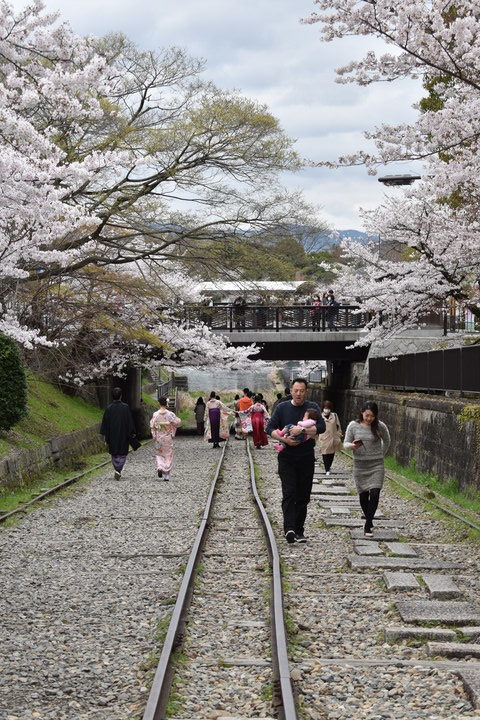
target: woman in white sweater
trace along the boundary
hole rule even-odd
[[[373,536],[373,520],[378,506],[380,493],[384,480],[384,457],[388,451],[390,444],[390,435],[387,426],[382,422],[378,420],[378,407],[375,402],[369,401],[364,404],[359,413],[357,420],[350,422],[345,433],[344,448],[353,450],[353,474],[361,506],[366,520],[364,528],[365,536],[369,537]]]

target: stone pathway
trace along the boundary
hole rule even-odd
[[[480,573],[480,547],[465,540],[464,531],[432,519],[416,503],[397,496],[387,488],[383,489],[373,539],[364,538],[362,520],[347,458],[336,455],[332,475],[326,477],[318,466],[307,522],[308,542],[305,546],[286,545],[281,532],[281,494],[275,456],[257,452],[255,458],[261,468],[263,489],[270,515],[277,523],[279,544],[287,571],[286,604],[296,632],[292,636],[292,665],[304,717],[315,720],[373,720],[388,718],[399,720],[459,720],[480,716]]]

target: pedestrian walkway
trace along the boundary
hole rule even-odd
[[[347,459],[337,455],[330,478],[317,469],[306,526],[309,542],[304,546],[280,544],[288,581],[286,601],[296,633],[291,637],[294,673],[304,716],[313,720],[376,720],[380,718],[400,720],[460,720],[480,715],[480,545],[466,542],[464,529],[445,524],[428,516],[417,503],[397,496],[386,487],[382,493],[373,539],[364,538],[362,517]],[[281,492],[273,455],[256,453],[256,461],[260,466],[269,512],[281,527]]]

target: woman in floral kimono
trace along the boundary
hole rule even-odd
[[[154,413],[150,422],[150,426],[155,445],[157,470],[158,476],[169,482],[174,456],[173,438],[181,421],[175,414],[167,409],[167,398],[162,396],[159,400],[159,410]]]
[[[254,399],[254,403],[247,411],[250,418],[254,444],[257,449],[261,449],[262,446],[268,446],[268,439],[265,432],[265,428],[270,416],[264,405],[260,396],[256,395]]]
[[[226,440],[229,435],[229,420],[228,416],[233,412],[217,398],[215,391],[212,391],[206,405],[205,416],[205,421],[206,425],[204,439],[208,442],[213,443],[213,448],[220,447],[219,443]]]

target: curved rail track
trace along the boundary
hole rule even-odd
[[[190,604],[195,591],[194,587],[196,572],[200,562],[215,535],[215,528],[212,519],[216,496],[227,480],[222,474],[226,456],[228,451],[228,440],[223,449],[209,493],[196,538],[192,547],[170,622],[144,714],[142,720],[160,720],[165,717],[174,673],[172,659],[175,651],[184,641],[186,624],[191,621],[187,618],[191,615]],[[259,497],[255,479],[255,470],[249,442],[247,444],[250,489],[263,530],[268,550],[271,578],[270,601],[269,606],[271,614],[271,657],[273,701],[277,715],[285,720],[296,720],[297,715],[289,667],[283,605],[280,559],[273,532],[265,509]],[[261,606],[265,609],[265,601]]]

